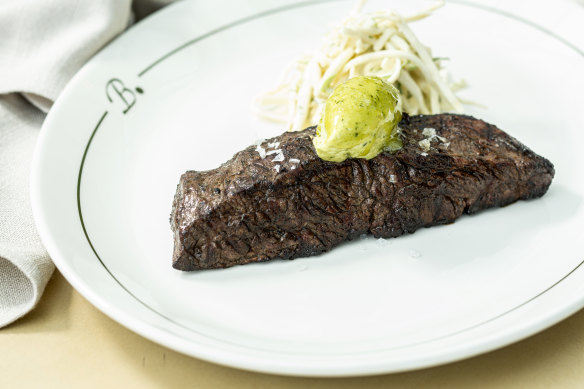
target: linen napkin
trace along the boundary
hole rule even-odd
[[[172,0],[143,0],[139,1],[123,0],[5,0],[0,5],[0,328],[16,320],[32,310],[41,297],[44,289],[54,269],[53,265],[36,232],[29,199],[29,171],[36,139],[44,119],[51,106],[72,76],[98,51],[111,40],[131,25],[134,20],[154,11]]]

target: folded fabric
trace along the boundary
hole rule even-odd
[[[54,269],[53,265],[36,232],[29,200],[29,171],[36,139],[46,114],[72,76],[100,49],[129,26],[133,22],[132,0],[67,1],[57,0],[23,0],[3,2],[0,6],[0,110],[0,327],[7,325],[27,313],[36,305]],[[137,15],[143,16],[169,2],[169,0],[141,0],[133,5]]]
[[[45,115],[18,94],[0,95],[0,272],[0,326],[7,324],[32,309],[38,300],[53,270],[53,266],[36,232],[28,198],[28,174],[30,163],[38,132]]]

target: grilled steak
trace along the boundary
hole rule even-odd
[[[188,171],[182,175],[174,200],[171,222],[174,238],[173,268],[183,270],[222,268],[277,258],[289,259],[314,255],[327,251],[340,243],[369,233],[376,237],[389,238],[412,232],[422,227],[451,223],[464,213],[474,213],[487,208],[505,206],[518,200],[541,197],[547,190],[554,175],[554,165],[493,125],[468,116],[441,114],[429,116],[405,116],[400,124],[404,147],[394,154],[382,153],[371,160],[349,159],[339,163],[323,161],[316,155],[311,139],[315,127],[297,133],[288,132],[239,152],[230,160],[216,169],[202,172]]]

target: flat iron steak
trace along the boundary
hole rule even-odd
[[[329,250],[342,242],[367,234],[386,239],[413,232],[422,227],[451,223],[464,213],[471,214],[487,208],[505,206],[518,200],[541,197],[547,190],[555,173],[551,163],[493,125],[469,116],[446,114],[404,117],[400,123],[404,147],[394,154],[384,152],[372,159],[349,159],[342,162],[327,162],[317,157],[311,139],[316,129],[312,127],[300,132],[288,132],[236,153],[231,160],[211,171],[188,171],[182,175],[174,200],[171,221],[174,238],[173,268],[186,270],[222,268],[277,258],[290,259],[315,255]]]

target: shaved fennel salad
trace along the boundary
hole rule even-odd
[[[429,8],[409,16],[402,16],[391,9],[367,13],[362,11],[367,0],[361,0],[350,15],[328,33],[319,49],[305,54],[288,66],[275,88],[260,95],[253,101],[252,109],[256,115],[264,119],[286,123],[289,131],[298,131],[318,123],[324,104],[336,86],[355,76],[376,76],[393,85],[401,92],[400,109],[411,114],[432,114],[450,111],[463,112],[462,103],[453,92],[463,87],[465,82],[454,83],[447,81],[442,64],[443,59],[433,58],[430,49],[422,44],[407,24],[425,18],[444,5],[444,1],[437,2]]]

